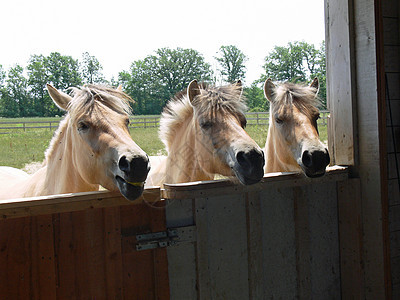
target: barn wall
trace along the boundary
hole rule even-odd
[[[390,246],[392,291],[393,299],[400,299],[400,203],[399,182],[400,144],[400,12],[400,3],[396,0],[381,1],[382,9],[384,68],[386,80],[386,107],[387,167],[389,210],[389,224]]]
[[[388,136],[385,101],[385,72],[391,71],[388,81],[397,88],[391,89],[389,94],[398,94],[399,79],[398,18],[398,0],[325,0],[325,6],[327,58],[327,97],[332,116],[329,129],[330,139],[330,149],[333,154],[335,164],[350,166],[351,178],[359,178],[361,203],[353,207],[355,213],[359,213],[361,218],[362,238],[361,246],[363,266],[362,270],[363,298],[370,299],[381,299],[391,296],[391,284],[397,284],[398,267],[392,264],[397,259],[390,260],[389,234],[392,238],[392,250],[397,238],[395,226],[398,222],[392,217],[398,210],[392,199],[398,199],[398,191],[394,184],[398,180],[392,175],[396,169],[394,161],[394,150],[387,150],[392,139]],[[396,116],[400,116],[397,101],[391,99],[392,111],[397,109]],[[396,123],[392,128],[396,131]]]

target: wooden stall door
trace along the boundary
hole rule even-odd
[[[136,234],[165,230],[165,210],[143,204],[91,209],[72,212],[56,213],[40,216],[0,220],[0,299],[148,299],[169,299],[169,291],[166,249],[159,249],[136,251]]]

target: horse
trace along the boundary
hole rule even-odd
[[[119,190],[124,197],[129,200],[137,199],[143,192],[144,184],[150,168],[148,155],[132,140],[128,129],[131,98],[120,90],[105,86],[87,85],[80,88],[72,88],[71,96],[59,90],[48,84],[47,89],[54,103],[60,108],[68,112],[60,123],[45,153],[45,159],[41,168],[32,175],[26,175],[23,171],[8,167],[0,167],[0,199],[40,196],[55,194],[97,191],[100,185],[105,188],[112,191]]]
[[[330,157],[327,149],[320,140],[317,125],[317,120],[319,117],[319,111],[317,108],[319,101],[317,96],[319,89],[319,83],[316,77],[309,86],[287,82],[277,86],[273,83],[271,79],[267,79],[264,84],[264,91],[265,97],[270,101],[270,116],[269,127],[264,151],[266,156],[265,173],[280,172],[302,171],[307,176],[312,178],[324,175],[327,166],[330,162]]]
[[[246,121],[244,113],[246,107],[242,93],[242,86],[240,81],[234,84],[218,87],[209,86],[203,83],[199,84],[196,79],[189,83],[187,90],[176,94],[168,103],[161,114],[159,136],[166,148],[168,155],[163,158],[157,158],[145,184],[160,186],[165,183],[177,183],[210,180],[214,179],[215,174],[236,178],[244,185],[255,184],[263,178],[264,155],[262,150],[245,131]],[[150,158],[152,165],[154,161]]]

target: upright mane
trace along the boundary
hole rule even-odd
[[[316,95],[317,90],[314,88],[306,85],[300,84],[296,84],[289,82],[285,82],[274,89],[275,96],[274,101],[274,105],[275,109],[282,106],[289,105],[295,105],[298,109],[304,113],[311,114],[315,111],[316,107],[319,106],[320,102],[319,98]]]
[[[79,88],[72,88],[72,94],[73,98],[68,107],[68,111],[72,118],[76,117],[83,113],[90,111],[97,105],[102,104],[121,114],[131,114],[131,109],[129,103],[133,101],[128,95],[121,91],[112,88],[107,86],[91,85],[86,85]]]
[[[191,103],[187,95],[187,90],[177,93],[169,102],[164,109],[160,119],[160,127],[159,136],[165,145],[167,150],[168,151],[174,137],[177,137],[174,133],[176,129],[183,124],[185,120],[193,117],[194,113],[193,107],[196,106],[196,114],[201,115],[207,114],[214,116],[216,112],[242,115],[246,109],[245,98],[241,93],[241,87],[238,85],[230,85],[218,87],[210,86],[204,83],[199,84],[200,94]]]

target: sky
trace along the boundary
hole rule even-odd
[[[217,64],[214,59],[221,45],[235,45],[247,56],[245,84],[249,84],[260,77],[263,72],[264,59],[275,46],[285,46],[290,41],[305,41],[319,47],[324,38],[324,1],[320,0],[274,0],[205,0],[199,1],[177,0],[132,0],[128,1],[120,0],[107,1],[79,0],[60,1],[56,0],[15,0],[1,1],[0,8],[0,64],[6,70],[18,63],[26,68],[31,55],[48,55],[53,51],[81,60],[84,52],[96,57],[103,67],[103,73],[109,81],[113,75],[116,79],[120,71],[129,70],[131,63],[154,53],[156,49],[164,47],[174,48],[178,47],[195,49],[202,54],[207,62],[216,70]]]

